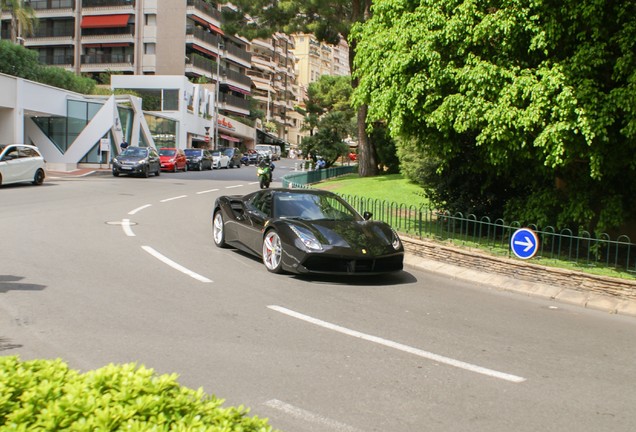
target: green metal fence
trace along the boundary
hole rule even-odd
[[[418,238],[430,238],[485,249],[494,254],[507,256],[511,255],[509,244],[511,235],[523,225],[516,221],[508,222],[502,219],[491,220],[488,216],[480,217],[473,214],[451,213],[441,211],[425,206],[421,207],[345,194],[339,194],[361,213],[368,211],[372,213],[374,219],[386,222],[399,232]],[[621,272],[636,273],[636,245],[627,235],[621,235],[614,239],[607,233],[593,234],[587,231],[574,232],[570,229],[559,229],[552,226],[540,227],[533,225],[528,225],[539,237],[539,247],[536,258],[570,262],[583,267],[600,267],[611,268]],[[325,179],[348,173],[349,166],[289,175],[283,181],[284,187],[302,188]]]

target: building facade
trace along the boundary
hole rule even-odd
[[[34,35],[23,35],[22,45],[39,53],[40,63],[62,67],[77,74],[88,75],[109,85],[109,76],[130,75],[181,75],[193,82],[211,85],[216,93],[214,100],[219,106],[213,111],[219,116],[232,116],[238,122],[250,116],[251,79],[246,75],[252,64],[248,41],[224,33],[221,29],[221,14],[218,4],[201,0],[30,0],[30,5],[35,10],[39,24]],[[11,22],[9,12],[3,12],[0,21],[0,37],[9,38]],[[221,140],[223,145],[233,145],[234,141]],[[187,144],[179,142],[180,147]]]

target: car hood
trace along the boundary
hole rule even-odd
[[[117,156],[116,159],[121,162],[138,162],[147,158],[147,156],[142,157],[138,156]]]
[[[372,255],[372,256],[386,254],[388,248],[394,252],[392,245],[393,234],[392,229],[386,223],[377,221],[320,221],[293,221],[294,225],[302,226],[310,230],[323,246],[348,248]]]

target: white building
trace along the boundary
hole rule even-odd
[[[214,109],[216,105],[214,84],[193,84],[185,76],[111,75],[111,86],[113,90],[127,90],[141,96],[143,110],[149,115],[147,119],[157,147],[176,147],[180,148],[199,147],[230,147],[253,148],[255,140],[255,129],[238,121],[221,114]],[[153,117],[174,119],[174,124],[154,124]],[[216,128],[214,122],[217,117]]]
[[[157,115],[145,116],[141,108],[141,100],[137,97],[125,95],[121,96],[87,96],[0,73],[0,143],[25,143],[37,146],[47,161],[47,168],[53,170],[72,170],[82,166],[94,167],[108,164],[111,157],[120,151],[119,145],[125,138],[131,145],[156,146],[146,118],[154,123],[175,123],[172,119]]]

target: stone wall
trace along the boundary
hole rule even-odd
[[[489,255],[479,250],[451,246],[427,239],[422,240],[401,236],[406,252],[411,255],[456,266],[513,278],[519,280],[534,283],[549,285],[586,293],[594,293],[632,301],[636,299],[636,281],[624,279],[598,276],[580,272],[544,266],[535,263],[514,258],[500,257]]]

